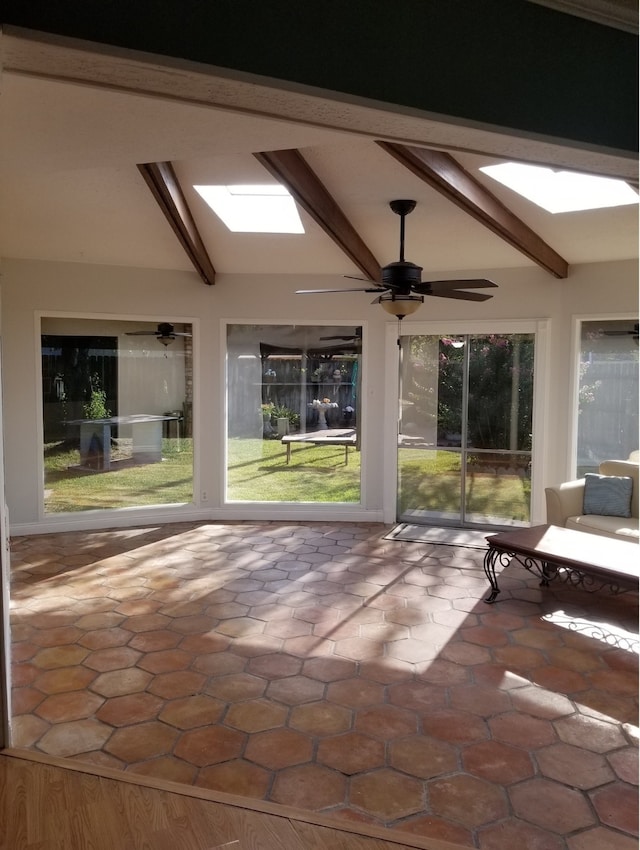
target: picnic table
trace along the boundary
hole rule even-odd
[[[348,464],[348,457],[349,447],[356,446],[357,436],[355,429],[326,429],[318,431],[296,434],[289,434],[282,436],[281,443],[286,446],[286,463],[289,464],[291,456],[291,447],[293,443],[300,443],[310,445],[337,445],[345,447],[345,465]]]

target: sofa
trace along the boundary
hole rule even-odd
[[[599,475],[631,477],[632,487],[629,517],[606,515],[584,512],[585,478],[562,483],[545,489],[547,517],[547,523],[585,532],[636,543],[640,541],[638,518],[639,510],[639,473],[640,467],[637,460],[606,460],[599,465]]]

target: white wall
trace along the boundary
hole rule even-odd
[[[382,517],[384,453],[396,450],[385,442],[382,412],[396,407],[396,398],[385,398],[385,364],[398,356],[396,347],[385,343],[385,326],[394,321],[364,293],[295,296],[295,289],[343,285],[333,277],[218,275],[215,287],[206,287],[195,273],[5,259],[2,268],[2,326],[6,469],[6,489],[13,532],[45,530],[39,508],[42,487],[39,366],[40,352],[38,315],[63,313],[94,318],[192,322],[194,329],[194,435],[196,442],[196,495],[206,489],[209,499],[174,518],[243,516],[241,510],[222,507],[224,379],[223,321],[364,325],[363,400],[365,421],[363,437],[363,510],[312,509],[314,518],[373,519]],[[617,317],[638,315],[637,263],[632,261],[572,267],[569,279],[557,281],[535,267],[460,273],[461,277],[481,276],[493,279],[500,286],[492,300],[482,304],[431,298],[412,319],[432,320],[550,319],[549,349],[550,369],[544,452],[544,484],[563,480],[569,450],[572,365],[571,332],[574,314]],[[94,520],[101,525],[139,521],[144,515],[129,511],[125,520],[111,515]],[[244,516],[285,516],[278,506],[250,509]],[[168,517],[166,508],[144,516]],[[76,524],[88,518],[73,517]]]

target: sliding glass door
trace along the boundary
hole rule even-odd
[[[514,334],[454,335],[410,335],[401,337],[400,416],[398,451],[398,518],[402,521],[427,524],[463,526],[516,526],[529,524],[533,391],[534,335],[529,333]]]

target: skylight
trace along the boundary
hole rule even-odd
[[[638,193],[625,182],[620,180],[518,163],[511,162],[479,168],[481,171],[551,213],[567,212],[637,204],[639,199]]]
[[[234,232],[273,233],[305,233],[293,198],[283,185],[263,185],[195,186],[193,187],[229,229]]]

